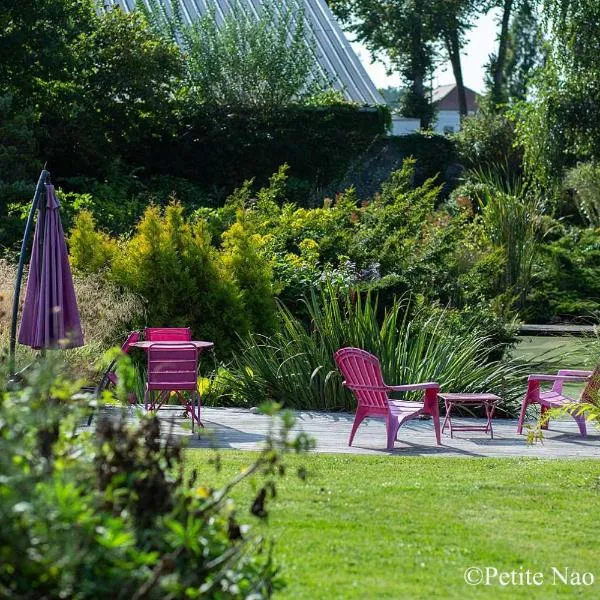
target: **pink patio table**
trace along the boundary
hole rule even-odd
[[[151,345],[155,345],[166,344],[170,346],[176,345],[180,343],[185,345],[193,344],[200,353],[214,347],[214,343],[206,341],[198,341],[194,340],[188,341],[175,341],[161,340],[159,341],[138,341],[130,344],[131,347],[135,347],[147,351]]]
[[[459,431],[482,431],[490,434],[491,439],[493,439],[493,434],[492,421],[494,410],[501,398],[493,394],[481,393],[439,393],[438,397],[444,400],[445,404],[446,414],[442,428],[443,433],[447,425],[449,426],[450,436],[452,439],[454,430]],[[484,406],[485,408],[487,419],[485,426],[477,426],[473,425],[465,426],[453,426],[451,418],[451,413],[454,406],[467,406]]]

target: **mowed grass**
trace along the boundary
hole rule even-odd
[[[541,363],[535,370],[542,373],[554,374],[559,369],[593,369],[594,365],[590,362],[594,351],[590,352],[590,339],[585,337],[565,336],[519,336],[517,345],[512,352],[512,357],[521,360],[537,362]],[[564,389],[565,393],[571,397],[577,398],[584,386],[583,384],[565,384]]]
[[[549,364],[558,364],[563,368],[586,368],[589,360],[589,350],[590,340],[584,337],[566,336],[519,336],[517,345],[512,352],[512,357],[524,360],[542,361]]]
[[[472,459],[310,454],[290,457],[288,475],[279,483],[277,498],[271,503],[269,522],[256,528],[276,542],[275,554],[288,586],[276,596],[281,599],[484,598],[600,598],[600,563],[598,559],[598,510],[600,506],[600,461],[589,460]],[[187,469],[198,468],[203,484],[218,485],[248,465],[256,454],[232,451],[220,451],[223,469],[217,476],[208,462],[215,451],[191,450],[186,453]],[[464,571],[470,567],[494,567],[500,572],[533,570],[544,573],[543,586],[468,586],[464,581]],[[594,573],[596,581],[592,587],[553,585],[552,568]],[[247,482],[235,492],[240,520],[257,523],[248,513],[252,486]],[[293,474],[300,465],[307,467],[309,477],[303,482]]]

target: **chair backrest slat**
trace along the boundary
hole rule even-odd
[[[347,388],[355,385],[375,388],[371,390],[367,389],[352,390],[360,406],[375,407],[384,409],[388,407],[388,394],[380,389],[386,386],[382,376],[379,360],[373,355],[363,350],[356,348],[343,348],[335,353],[334,358],[344,377]]]
[[[124,354],[128,354],[131,348],[131,344],[139,341],[140,337],[140,331],[133,331],[129,333],[127,338],[123,344],[121,350]],[[113,367],[117,361],[113,361],[113,362],[109,368],[111,369],[108,374],[108,378],[113,384],[117,385],[117,376]]]
[[[145,337],[146,341],[191,341],[191,328],[184,328],[174,327],[172,328],[145,328]]]

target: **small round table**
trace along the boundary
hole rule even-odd
[[[448,424],[450,433],[450,437],[453,438],[453,431],[482,431],[486,433],[490,433],[491,439],[493,439],[492,419],[495,408],[501,398],[493,394],[481,393],[438,393],[439,398],[443,399],[445,403],[446,414],[442,428],[443,433]],[[487,419],[485,426],[477,426],[473,425],[463,426],[453,426],[451,418],[451,413],[454,406],[466,406],[484,406],[485,408]]]

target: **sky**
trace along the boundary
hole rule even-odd
[[[468,33],[469,41],[463,50],[462,57],[463,80],[466,86],[477,92],[482,92],[484,88],[484,67],[488,60],[489,54],[496,51],[497,47],[496,35],[498,27],[496,23],[498,11],[494,10],[480,18],[476,23],[474,28]],[[379,62],[372,64],[369,52],[362,44],[355,42],[350,42],[377,88],[396,87],[401,85],[399,76],[395,73],[390,76],[386,75],[386,67]],[[437,69],[432,82],[433,87],[455,83],[450,64],[448,63]],[[347,33],[347,38],[352,39],[352,34]]]

